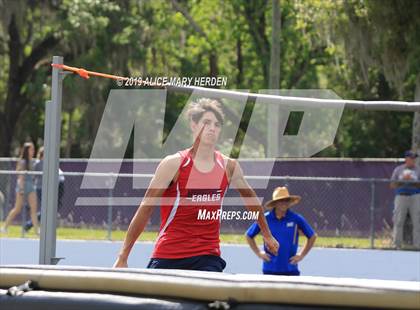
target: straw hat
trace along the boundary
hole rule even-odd
[[[301,196],[294,195],[290,195],[288,190],[287,187],[277,187],[273,192],[272,196],[272,200],[268,201],[265,205],[266,208],[269,209],[273,208],[274,204],[274,202],[284,200],[288,200],[289,202],[288,208],[289,206],[289,208],[296,204],[301,200]]]

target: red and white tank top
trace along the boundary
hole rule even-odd
[[[215,151],[214,155],[215,163],[211,171],[204,173],[195,168],[190,149],[179,152],[181,160],[178,177],[164,192],[160,209],[161,217],[160,231],[152,257],[157,258],[184,258],[201,255],[215,255],[220,256],[219,236],[220,232],[220,218],[214,219],[199,219],[199,214],[212,214],[221,208],[223,198],[228,187],[228,179],[223,158],[220,152]]]

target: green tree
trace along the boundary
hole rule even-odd
[[[49,64],[53,52],[64,55],[71,60],[79,51],[92,45],[92,37],[107,23],[107,19],[102,15],[116,7],[107,1],[73,1],[65,0],[61,2],[53,1],[18,1],[0,1],[1,16],[0,35],[2,47],[0,50],[2,62],[1,63],[4,74],[0,79],[1,98],[0,103],[0,156],[9,156],[11,151],[13,139],[20,142],[28,136],[36,141],[41,131],[39,128],[42,123],[42,109],[49,89],[44,87],[50,68]],[[38,130],[32,130],[35,126]],[[19,137],[15,137],[18,132]]]
[[[329,80],[336,81],[349,90],[342,94],[351,98],[369,100],[400,100],[413,101],[416,77],[418,77],[420,49],[417,43],[420,38],[420,23],[416,13],[420,10],[420,3],[416,1],[382,1],[370,0],[362,1],[357,0],[344,2],[344,6],[340,7],[335,30],[335,42],[340,42],[344,47],[344,53],[338,55],[346,73],[344,78],[335,79],[331,76]],[[399,157],[404,149],[409,148],[411,143],[411,125],[414,113],[376,112],[363,112],[347,111],[343,118],[343,129],[336,138],[342,155],[356,157],[377,156],[386,157],[390,156]]]

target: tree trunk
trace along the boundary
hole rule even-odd
[[[4,111],[1,115],[0,131],[2,132],[0,144],[2,156],[6,157],[10,156],[11,143],[14,129],[21,109],[21,105],[19,95],[22,79],[19,73],[19,64],[21,56],[21,42],[19,33],[14,13],[11,17],[8,27],[9,40],[8,45],[9,71],[6,100],[4,107]]]
[[[280,0],[272,0],[272,37],[270,53],[270,59],[269,82],[269,89],[279,90],[280,86],[280,38],[281,26],[280,3],[279,5]]]
[[[272,37],[270,53],[269,88],[271,93],[275,95],[279,95],[280,81],[280,46],[281,20],[279,0],[272,0]],[[267,144],[267,153],[268,157],[277,157],[279,154],[279,105],[269,104],[267,110],[268,115],[267,116],[268,121],[267,136],[268,139]]]
[[[212,52],[211,52],[209,56],[210,74],[211,77],[217,77],[218,75],[218,60],[217,55],[214,51]]]
[[[418,153],[420,153],[420,112],[414,112],[413,124],[412,129],[412,149],[416,151]],[[420,74],[418,74],[417,77],[416,81],[415,96],[414,101],[416,102],[420,102]],[[420,158],[417,159],[417,164],[420,164]]]
[[[0,152],[1,156],[10,156],[11,146],[15,128],[19,120],[21,114],[24,109],[30,102],[21,92],[22,88],[28,81],[37,63],[47,54],[49,50],[57,45],[59,41],[52,35],[46,37],[37,45],[32,47],[32,53],[28,56],[23,58],[23,50],[19,31],[15,16],[12,14],[8,27],[8,33],[9,37],[8,42],[9,73],[6,98],[3,112],[0,112]]]
[[[238,71],[237,76],[237,87],[239,90],[242,86],[243,80],[243,64],[242,45],[241,39],[240,36],[237,40],[237,67]]]
[[[12,132],[10,129],[8,124],[5,119],[3,114],[1,114],[0,117],[0,123],[1,121],[0,128],[0,134],[1,132],[0,139],[0,157],[8,157],[11,155],[10,152],[11,148]]]
[[[270,48],[270,43],[266,35],[266,29],[265,10],[266,2],[256,1],[252,1],[249,0],[241,2],[243,6],[243,12],[245,16],[246,21],[248,25],[249,32],[254,42],[258,57],[261,62],[263,75],[264,79],[264,87],[267,87],[269,84]]]

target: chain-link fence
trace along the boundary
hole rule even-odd
[[[257,183],[266,181],[264,176],[248,176],[247,178],[251,185],[256,188],[257,195],[264,201],[270,200],[272,191],[276,186],[287,186],[291,194],[299,195],[303,198],[298,205],[294,206],[293,210],[303,215],[314,228],[320,237],[355,238],[364,238],[369,240],[371,247],[386,247],[391,245],[392,217],[394,193],[389,186],[389,179],[378,179],[315,177],[270,177],[267,186],[263,189]],[[137,175],[125,173],[116,174],[98,173],[64,172],[58,185],[58,227],[105,230],[107,238],[112,239],[112,232],[116,230],[126,230],[134,214],[144,195],[146,186],[138,186],[139,184],[147,185],[151,178],[151,174]],[[14,207],[16,198],[16,184],[18,172],[11,170],[0,170],[0,215],[3,222],[9,211]],[[252,221],[240,220],[224,220],[221,224],[221,231],[225,233],[237,233],[242,234],[250,225]],[[29,213],[26,205],[19,216],[15,218],[13,224],[22,226],[22,237],[28,228]],[[147,227],[148,231],[158,231],[160,223],[159,208],[156,208]],[[104,188],[94,188],[83,185],[83,179],[87,175],[93,183],[104,184]],[[243,205],[239,204],[235,205],[229,204],[223,209],[241,211],[245,210]],[[225,197],[237,197],[238,193],[234,189],[229,189]],[[41,189],[37,188],[38,201],[40,202]],[[26,172],[35,177],[38,172]],[[134,178],[141,179],[136,181],[134,186]]]

